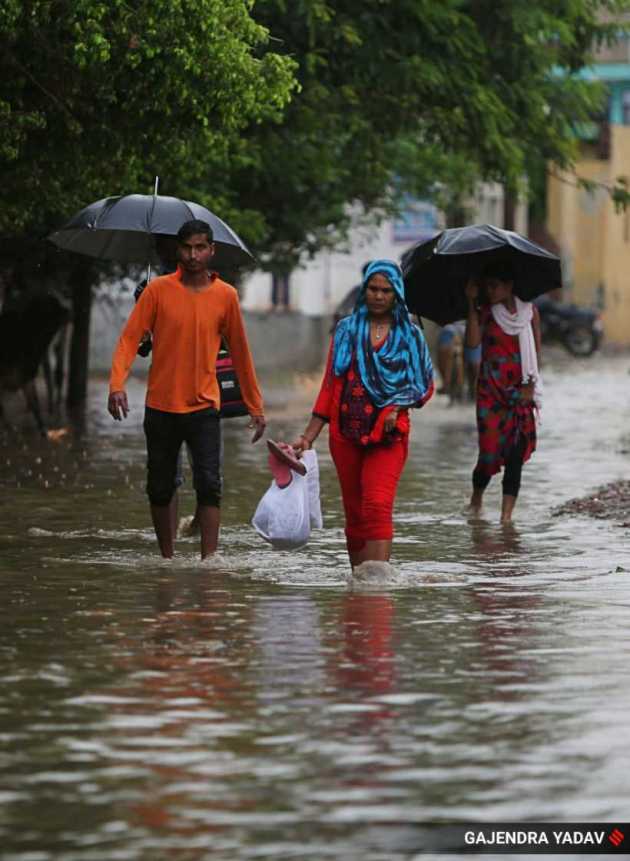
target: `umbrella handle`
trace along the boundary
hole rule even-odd
[[[154,190],[153,194],[155,198],[158,194],[159,180],[159,176],[155,176]],[[146,283],[148,284],[150,280],[151,276],[151,265],[150,262],[147,266]],[[155,206],[155,200],[154,203]]]

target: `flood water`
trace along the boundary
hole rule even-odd
[[[436,398],[413,418],[413,438],[396,510],[395,574],[387,581],[349,582],[336,480],[324,439],[319,444],[325,526],[301,552],[274,552],[248,524],[269,479],[264,446],[251,446],[242,419],[225,423],[225,492],[220,557],[202,565],[194,540],[180,541],[176,560],[164,563],[157,554],[143,490],[142,382],[131,385],[132,413],[125,424],[114,423],[104,410],[105,383],[93,380],[86,433],[69,435],[56,444],[39,440],[25,417],[23,433],[0,438],[0,564],[1,568],[0,649],[3,682],[0,703],[0,854],[5,861],[233,861],[243,859],[356,859],[376,861],[413,857],[422,848],[418,825],[454,821],[610,821],[628,819],[630,723],[630,531],[612,522],[550,515],[554,506],[630,473],[630,356],[577,361],[557,355],[546,369],[546,401],[538,450],[526,468],[513,528],[499,526],[500,481],[492,481],[483,518],[470,522],[464,510],[476,448],[473,408]],[[285,409],[286,391],[270,385],[270,437],[291,439],[303,427],[311,393],[305,381]],[[192,513],[191,481],[186,482],[180,513]]]

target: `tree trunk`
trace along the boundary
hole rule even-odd
[[[469,220],[470,214],[466,206],[461,198],[454,200],[452,200],[445,210],[445,223],[447,229],[457,227],[461,227],[467,224]]]
[[[503,227],[507,230],[514,230],[515,226],[516,206],[516,196],[505,186],[503,205]]]
[[[73,310],[73,326],[70,353],[68,386],[66,403],[69,410],[82,409],[86,403],[89,367],[89,341],[92,299],[92,274],[88,268],[78,266],[70,280]]]

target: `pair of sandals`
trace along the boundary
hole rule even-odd
[[[304,476],[307,471],[306,465],[299,459],[291,445],[282,442],[278,443],[273,440],[267,439],[267,446],[269,453],[268,463],[274,479],[279,488],[287,487],[292,482],[292,471]]]

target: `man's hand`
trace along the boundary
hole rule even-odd
[[[108,401],[108,410],[114,419],[115,420],[119,421],[127,417],[129,410],[127,396],[125,391],[119,391],[110,393]]]
[[[255,429],[251,441],[253,443],[257,442],[263,435],[266,427],[266,421],[264,415],[251,415],[248,427]]]

